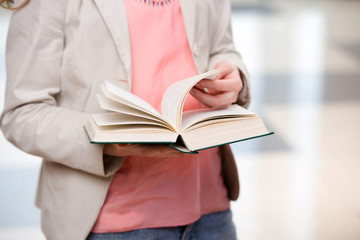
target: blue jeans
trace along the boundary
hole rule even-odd
[[[152,228],[135,230],[126,232],[116,233],[90,233],[86,240],[158,240],[236,240],[236,234],[234,225],[232,221],[232,214],[230,209],[224,211],[210,214],[204,215],[194,223],[188,225],[175,227]]]

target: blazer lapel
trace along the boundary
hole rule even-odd
[[[131,89],[132,70],[131,63],[131,54],[130,39],[128,23],[127,15],[125,6],[123,0],[94,0],[99,10],[102,15],[105,22],[110,31],[117,48],[119,55],[127,73],[128,78],[129,90]]]
[[[187,35],[189,44],[191,49],[193,50],[194,44],[195,23],[196,9],[196,0],[180,0],[180,4],[182,11],[183,16],[186,30]]]

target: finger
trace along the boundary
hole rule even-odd
[[[105,155],[109,155],[121,157],[126,156],[128,153],[127,149],[128,149],[130,144],[104,144],[103,152]]]
[[[186,154],[178,151],[166,145],[160,144],[159,145],[153,144],[139,144],[133,143],[135,144],[105,144],[104,147],[104,154],[109,155],[121,157],[132,156],[155,157],[153,158],[174,157],[182,157],[188,155]]]
[[[204,79],[199,82],[196,86],[198,88],[204,89],[205,88],[211,89],[222,92],[225,91],[234,91],[238,92],[242,90],[243,84],[240,78],[241,77],[233,77],[235,78],[224,79],[214,80],[210,80]]]
[[[215,80],[222,79],[233,72],[236,67],[228,62],[226,61],[222,61],[218,63],[217,63],[214,68],[215,69],[219,70],[219,74],[216,76]]]
[[[236,102],[238,94],[234,92],[224,92],[220,94],[215,95],[211,95],[203,92],[197,89],[193,88],[190,93],[194,97],[199,101],[205,105],[211,108],[217,109],[221,108],[225,108],[229,107],[232,103]]]
[[[208,94],[217,95],[215,94],[220,94],[221,92],[222,91],[218,91],[211,88],[206,87],[202,87],[198,85],[193,87],[199,90]]]
[[[160,145],[148,144],[150,145],[145,144],[141,144],[142,148],[141,151],[140,151],[143,156],[152,157],[162,158],[167,157],[183,157],[187,155],[188,154],[183,153],[172,148],[166,145]]]

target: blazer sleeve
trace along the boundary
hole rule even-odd
[[[66,4],[65,0],[31,0],[27,6],[14,12],[10,22],[7,44],[6,57],[7,78],[4,109],[0,119],[1,128],[6,138],[12,143],[24,151],[41,157],[45,160],[55,162],[76,169],[102,176],[112,175],[121,166],[121,159],[103,157],[103,145],[90,144],[84,131],[83,126],[89,117],[89,113],[64,108],[58,105],[56,97],[61,91],[61,75],[62,59],[65,43],[64,33],[65,25],[65,10]]]
[[[216,64],[221,61],[224,60],[228,61],[235,65],[239,68],[240,75],[243,82],[243,88],[238,97],[237,103],[242,106],[248,108],[250,104],[251,99],[249,83],[249,79],[250,79],[248,71],[239,53],[235,49],[233,41],[231,23],[231,7],[230,0],[222,0],[224,1],[213,0],[212,3],[212,8],[211,8],[213,19],[212,18],[214,29],[211,35],[211,40],[209,65],[208,70],[213,69]]]

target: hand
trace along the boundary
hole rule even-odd
[[[199,101],[209,107],[214,109],[225,108],[229,107],[233,103],[237,101],[239,94],[243,87],[243,85],[238,68],[230,63],[226,61],[221,61],[213,68],[220,70],[219,74],[216,76],[215,80],[211,80],[205,79],[201,80],[189,93]]]
[[[120,157],[124,157],[132,155],[133,156],[140,156],[157,158],[172,157],[183,157],[187,155],[187,154],[178,151],[166,145],[158,144],[104,144],[103,154],[108,155]]]

